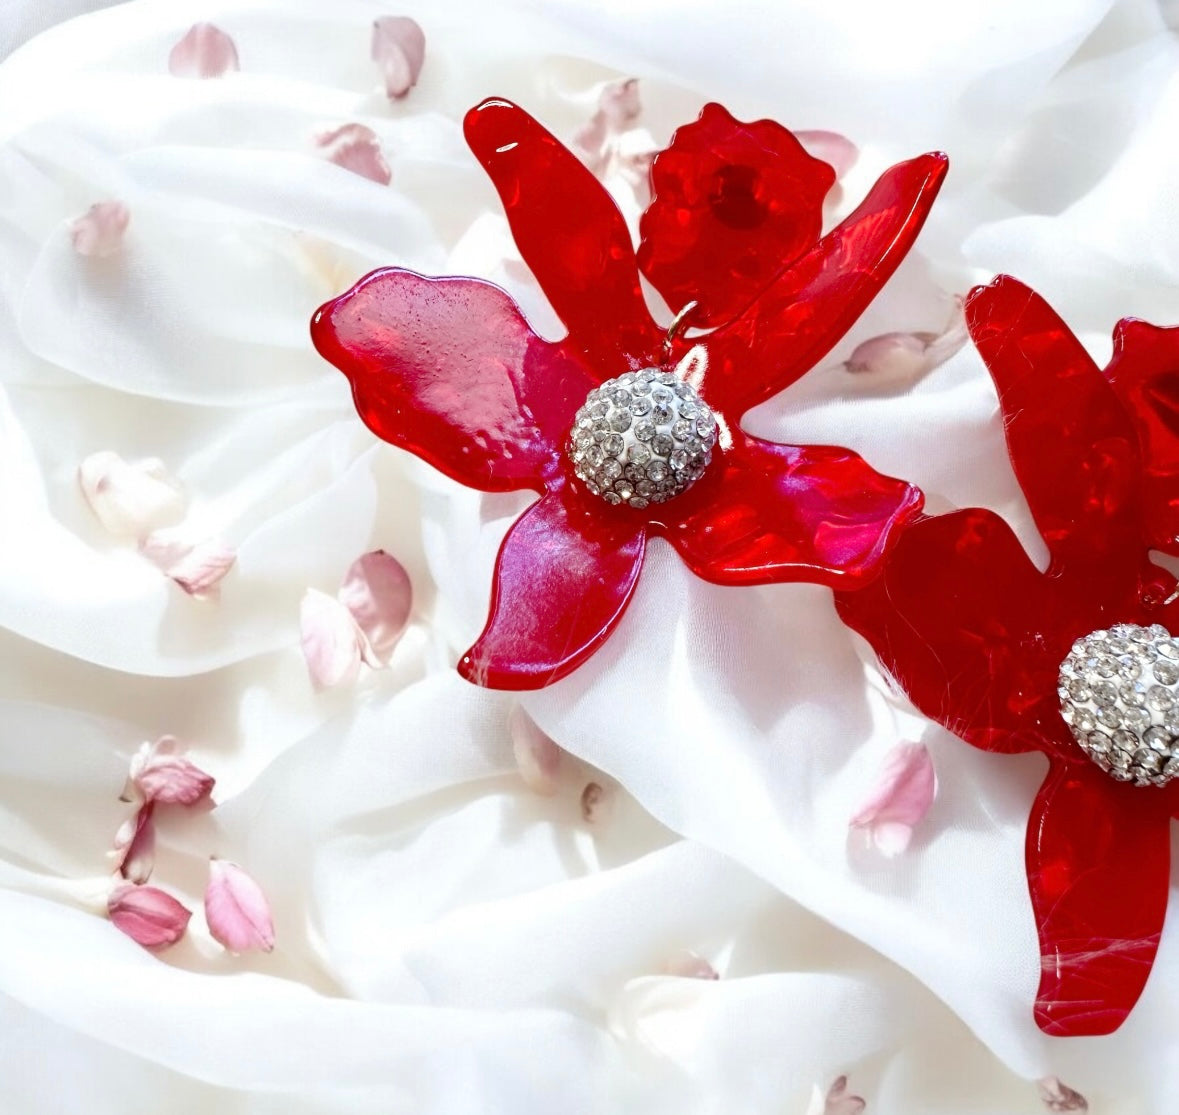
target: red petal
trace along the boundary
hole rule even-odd
[[[1133,427],[1099,370],[1064,323],[1040,296],[1009,276],[999,276],[990,286],[977,288],[967,297],[966,316],[971,336],[988,367],[999,394],[1009,452],[1017,476],[1039,530],[1052,554],[1054,568],[1086,583],[1086,591],[1098,596],[1136,576],[1143,557],[1140,504],[1137,493],[1142,478]]]
[[[576,411],[594,385],[586,371],[559,345],[548,344],[534,334],[507,293],[492,285],[475,279],[431,279],[401,269],[382,269],[363,278],[349,291],[320,308],[312,321],[312,338],[319,352],[351,379],[356,407],[366,424],[382,439],[413,452],[462,484],[481,490],[544,489],[544,478],[557,469],[560,449]]]
[[[1117,1030],[1136,1002],[1149,976],[1162,929],[1168,900],[1170,847],[1168,810],[1153,790],[1119,784],[1093,765],[1055,764],[1038,795],[1029,822],[1027,845],[1028,880],[1041,942],[1042,972],[1036,1007],[1036,1021],[1045,1032],[1060,1036],[1100,1035]]]
[[[591,172],[534,119],[508,100],[490,99],[468,112],[464,126],[468,143],[498,189],[518,247],[555,310],[568,329],[570,346],[586,356],[601,380],[657,362],[663,334],[652,322],[640,288],[638,267],[625,221],[610,197]]]
[[[655,158],[651,172],[654,199],[640,221],[639,266],[675,312],[694,299],[691,324],[713,327],[731,319],[751,302],[779,272],[813,246],[821,234],[823,200],[836,180],[834,169],[809,155],[791,132],[770,119],[743,124],[718,104],[707,104],[696,121],[676,130],[669,147]]]
[[[709,360],[703,391],[711,405],[736,420],[742,413],[792,384],[832,348],[867,307],[908,252],[927,215],[947,170],[947,157],[933,152],[888,169],[856,210],[776,280],[739,319],[703,339]]]
[[[667,536],[696,575],[720,584],[750,584],[797,580],[840,586],[872,576],[902,527],[919,514],[922,496],[917,488],[874,472],[858,455],[848,450],[826,447],[777,445],[737,432],[734,448],[726,450],[689,492],[652,510],[652,527]]]
[[[496,565],[489,620],[481,636],[459,663],[459,671],[470,681],[493,688],[517,690],[542,688],[572,672],[605,641],[625,611],[637,580],[645,548],[645,524],[639,516],[607,507],[596,497],[561,486],[529,508],[513,526],[501,546]]]
[[[1138,434],[1143,467],[1143,498],[1149,545],[1179,556],[1179,327],[1161,328],[1135,319],[1125,319],[1115,328],[1113,358],[1105,373],[1108,380],[1129,414]]]

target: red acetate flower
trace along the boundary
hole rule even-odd
[[[1044,300],[1013,278],[1004,276],[970,294],[965,311],[970,332],[996,384],[1012,463],[1051,559],[1044,574],[1034,566],[1003,519],[988,510],[968,509],[915,522],[890,555],[881,576],[861,592],[836,594],[842,619],[869,640],[885,666],[920,710],[977,748],[1006,753],[1040,750],[1050,766],[1029,818],[1026,846],[1027,875],[1041,946],[1042,972],[1034,1014],[1041,1029],[1056,1035],[1099,1035],[1117,1029],[1138,999],[1151,968],[1165,916],[1169,882],[1170,818],[1179,806],[1179,781],[1156,786],[1117,781],[1082,750],[1061,714],[1058,673],[1076,640],[1121,624],[1164,627],[1179,634],[1179,605],[1168,600],[1177,580],[1150,561],[1152,463],[1143,464],[1135,425],[1154,421],[1153,415],[1124,407],[1099,368]],[[1130,368],[1141,383],[1164,331],[1135,322],[1118,325],[1118,350],[1108,372],[1130,402]]]
[[[317,311],[311,327],[318,350],[349,377],[362,420],[385,441],[410,450],[459,482],[482,491],[531,489],[543,495],[511,528],[498,555],[488,624],[458,667],[466,678],[499,689],[539,688],[571,672],[607,639],[631,599],[649,534],[666,537],[697,576],[725,585],[804,580],[831,585],[860,583],[872,575],[902,526],[919,513],[921,494],[910,485],[879,475],[848,449],[773,444],[748,435],[738,425],[744,412],[794,381],[831,348],[873,297],[911,245],[945,173],[945,156],[926,155],[888,170],[857,210],[780,275],[753,305],[727,326],[699,339],[671,338],[653,319],[643,299],[634,249],[622,215],[590,171],[532,118],[510,102],[494,99],[469,112],[465,124],[467,141],[499,190],[518,246],[569,333],[555,344],[536,336],[504,290],[472,278],[428,278],[400,269],[378,270]],[[690,352],[698,392],[717,417],[719,441],[702,478],[678,496],[646,507],[611,506],[576,478],[565,453],[575,414],[592,389],[631,370],[674,367]]]

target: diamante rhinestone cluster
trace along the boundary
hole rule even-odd
[[[637,509],[665,501],[681,493],[697,481],[709,464],[718,437],[715,415],[690,385],[670,372],[646,369],[610,379],[589,393],[584,405],[577,411],[567,447],[576,475],[590,491],[614,505],[625,503]]]
[[[1058,687],[1062,715],[1082,749],[1100,767],[1120,781],[1160,786],[1179,775],[1179,642],[1160,624],[1148,628],[1124,624],[1092,633],[1076,642],[1061,667]]]

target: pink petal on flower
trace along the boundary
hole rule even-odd
[[[149,800],[130,818],[122,824],[116,834],[114,842],[114,854],[119,860],[118,873],[132,883],[143,884],[149,879],[154,867],[155,835],[153,815],[154,805]]]
[[[327,159],[338,166],[383,185],[391,183],[392,172],[385,158],[375,131],[360,123],[350,123],[318,135],[315,140]]]
[[[509,727],[515,757],[521,776],[528,787],[538,794],[550,797],[557,792],[561,753],[560,748],[531,718],[521,706],[517,705],[510,714]]]
[[[837,178],[842,178],[851,168],[858,158],[859,153],[857,147],[847,137],[835,132],[819,130],[804,130],[794,132],[795,136],[810,155],[825,162],[835,170]]]
[[[639,82],[635,77],[606,84],[599,97],[599,110],[603,115],[604,124],[610,131],[619,132],[632,127],[640,116],[642,109],[639,93]]]
[[[210,23],[197,23],[176,43],[169,54],[168,69],[173,76],[188,78],[213,78],[241,69],[235,44],[230,36]]]
[[[885,758],[875,788],[849,822],[851,827],[866,829],[880,852],[889,857],[902,853],[909,844],[913,828],[927,814],[936,792],[936,777],[931,757],[924,744],[911,743],[895,746]]]
[[[210,876],[204,898],[206,918],[212,936],[229,951],[237,953],[255,950],[269,952],[273,949],[275,936],[269,904],[258,883],[238,865],[214,858],[210,862]]]
[[[684,949],[678,951],[668,958],[664,965],[664,971],[667,975],[684,978],[691,978],[707,980],[719,980],[719,974],[707,960],[690,950]]]
[[[90,455],[79,465],[78,476],[83,494],[97,518],[110,533],[121,536],[141,537],[157,527],[176,522],[184,515],[185,499],[180,485],[169,475],[162,462],[154,458],[130,464],[114,452],[104,451]]]
[[[424,61],[425,37],[421,26],[411,18],[402,16],[386,16],[374,20],[371,51],[373,60],[380,66],[384,78],[387,97],[391,99],[402,98],[417,83]]]
[[[412,607],[412,586],[406,570],[397,560],[382,549],[363,555],[350,566],[338,594],[338,599],[348,610],[364,634],[372,654],[365,656],[370,666],[386,666],[407,625]]]
[[[174,737],[166,736],[141,748],[131,763],[131,780],[146,801],[168,804],[193,805],[209,795],[215,783],[214,778],[176,752],[178,744]]]
[[[130,220],[130,211],[121,201],[112,200],[93,204],[87,212],[72,223],[70,231],[73,248],[81,256],[104,258],[118,253],[122,246],[124,235]]]
[[[145,948],[153,949],[166,947],[175,943],[184,935],[192,913],[173,897],[155,887],[130,885],[123,885],[114,889],[108,898],[108,915],[115,926]]]
[[[140,551],[188,594],[200,598],[216,597],[219,584],[235,563],[237,553],[221,539],[209,539],[193,544],[169,531],[155,531],[140,543]]]
[[[310,588],[303,597],[300,616],[301,642],[311,681],[317,690],[355,683],[365,649],[364,634],[346,606],[334,598]]]
[[[1066,1085],[1053,1075],[1037,1081],[1041,1099],[1046,1109],[1052,1112],[1087,1112],[1089,1108],[1088,1102],[1082,1095]]]

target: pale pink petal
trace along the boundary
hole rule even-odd
[[[177,522],[185,513],[185,497],[179,484],[169,475],[162,462],[155,458],[133,463],[126,462],[116,453],[104,451],[90,455],[79,465],[78,476],[81,490],[95,515],[111,534],[126,537],[141,537],[157,527]]]
[[[580,159],[596,177],[601,178],[607,171],[611,156],[611,150],[605,113],[599,110],[587,123],[578,128],[572,136],[571,147]]]
[[[641,113],[642,109],[639,93],[639,82],[635,77],[606,84],[599,97],[599,111],[603,114],[605,124],[610,131],[618,132],[626,130],[634,125]]]
[[[301,643],[312,683],[317,690],[355,683],[365,651],[365,637],[349,610],[336,599],[315,589],[308,589],[303,598],[300,617]]]
[[[819,1086],[814,1087],[806,1115],[861,1115],[867,1109],[866,1101],[861,1097],[848,1094],[848,1081],[846,1076],[839,1076],[824,1096]]]
[[[948,324],[942,332],[936,333],[922,331],[909,333],[899,332],[888,333],[871,338],[857,346],[845,364],[848,371],[871,374],[874,378],[898,385],[907,385],[941,364],[963,347],[969,337],[959,301]]]
[[[121,825],[115,836],[113,853],[118,861],[118,873],[124,878],[135,884],[145,883],[150,877],[154,866],[155,842],[155,831],[153,815],[154,805],[149,800],[130,818]]]
[[[259,884],[238,865],[214,858],[210,863],[210,876],[204,898],[206,919],[212,936],[229,951],[237,953],[256,950],[270,952],[274,946],[275,936],[269,904]]]
[[[338,166],[383,185],[391,183],[392,173],[375,132],[366,126],[358,123],[350,123],[330,131],[320,133],[316,138],[316,142],[327,159]]]
[[[407,572],[397,560],[382,549],[363,555],[349,567],[337,598],[349,611],[364,634],[371,654],[364,655],[370,666],[387,666],[394,649],[406,628],[412,608],[412,586]]]
[[[121,201],[113,200],[96,203],[86,213],[75,220],[70,229],[73,248],[80,256],[104,258],[117,254],[121,250],[125,232],[130,222],[130,211]]]
[[[215,779],[183,756],[175,753],[177,742],[174,737],[166,736],[140,750],[132,761],[131,774],[133,783],[146,801],[168,804],[193,805],[210,795]]]
[[[383,74],[387,97],[395,99],[405,96],[417,82],[424,62],[425,46],[424,32],[417,22],[406,16],[386,16],[374,20],[371,51],[373,60],[377,62]]]
[[[219,584],[236,562],[236,551],[220,539],[208,539],[195,543],[188,542],[177,531],[156,531],[140,542],[140,551],[188,594],[200,598],[210,598],[218,596]]]
[[[1046,1109],[1052,1112],[1087,1112],[1089,1108],[1088,1102],[1082,1095],[1066,1085],[1053,1075],[1039,1080],[1038,1085],[1040,1096]]]
[[[115,926],[145,948],[153,949],[166,947],[175,943],[184,935],[192,913],[173,897],[155,887],[130,885],[122,885],[114,889],[108,898],[108,915]]]
[[[240,69],[238,54],[233,40],[229,35],[210,23],[197,23],[176,43],[169,54],[168,67],[173,76],[188,78],[215,78]]]
[[[707,980],[719,980],[719,974],[707,960],[690,950],[682,949],[673,954],[664,962],[664,972],[668,975],[683,978],[691,978]]]
[[[591,824],[599,824],[606,820],[613,811],[615,795],[611,790],[597,782],[591,781],[585,785],[580,800],[582,819]]]
[[[835,132],[819,130],[802,130],[794,133],[796,137],[810,155],[827,163],[835,170],[837,178],[842,178],[851,168],[857,160],[859,153],[856,147],[847,137]]]
[[[886,856],[896,856],[907,848],[914,828],[928,812],[936,792],[936,777],[931,757],[924,744],[910,743],[896,746],[886,756],[873,791],[849,821],[850,827],[864,829],[878,849]]]
[[[521,706],[517,705],[512,711],[509,721],[509,728],[515,757],[521,776],[530,789],[545,796],[551,796],[557,792],[561,753],[560,748],[531,718]]]

